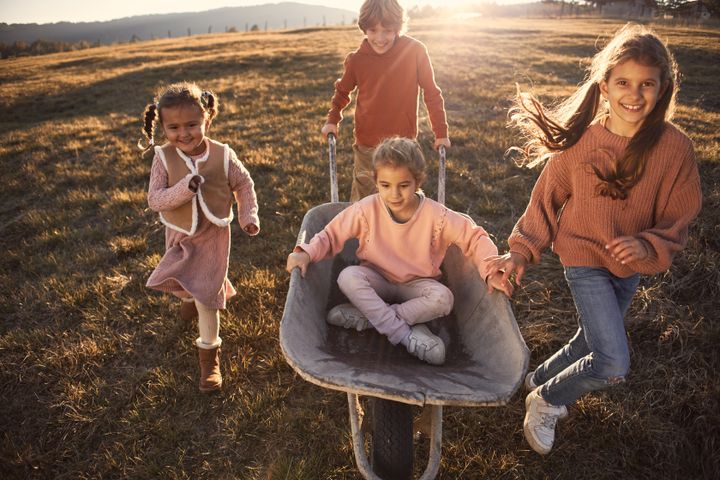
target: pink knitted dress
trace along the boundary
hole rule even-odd
[[[192,237],[168,227],[165,231],[166,252],[148,279],[146,286],[161,291],[171,293],[182,298],[192,297],[209,308],[225,309],[226,300],[237,293],[227,276],[229,260],[231,226],[220,227],[214,224],[198,209],[199,221],[197,230]],[[160,158],[156,153],[152,164],[148,195],[148,204],[151,209],[158,212],[172,209],[191,200],[194,194],[188,187],[190,175],[173,186],[168,188],[168,174]],[[254,185],[249,173],[238,159],[234,151],[230,150],[230,160],[228,172],[228,182],[238,204],[238,221],[242,227],[253,224],[259,227],[258,208]],[[190,157],[194,162],[204,155]]]

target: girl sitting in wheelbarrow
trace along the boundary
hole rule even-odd
[[[287,259],[287,272],[299,267],[303,278],[309,264],[332,257],[339,253],[348,239],[357,238],[360,243],[356,254],[361,264],[344,268],[338,277],[338,286],[351,302],[333,307],[327,315],[327,322],[333,325],[360,330],[374,328],[394,345],[402,344],[409,353],[430,364],[441,365],[445,359],[445,346],[443,340],[431,332],[424,323],[449,314],[453,306],[453,295],[447,287],[438,281],[441,275],[440,268],[449,245],[456,244],[466,256],[470,257],[491,291],[497,289],[510,297],[513,288],[509,281],[503,281],[502,271],[489,276],[485,258],[497,255],[497,248],[484,229],[476,225],[472,219],[424,196],[420,188],[426,178],[424,157],[417,141],[397,137],[383,141],[373,155],[374,178],[378,191],[345,209],[307,243],[298,244]]]

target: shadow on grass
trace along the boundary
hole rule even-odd
[[[212,86],[214,78],[238,76],[240,83],[244,74],[252,73],[270,78],[291,78],[301,73],[308,79],[324,80],[331,84],[336,75],[337,65],[342,63],[342,58],[328,59],[328,55],[300,55],[265,56],[259,55],[239,56],[237,60],[192,60],[173,65],[150,66],[105,80],[62,91],[57,94],[38,97],[22,97],[8,103],[7,110],[0,114],[0,124],[14,124],[25,128],[52,120],[68,121],[78,117],[106,112],[120,113],[139,117],[145,105],[152,101],[157,85],[179,81],[191,81],[203,86]],[[90,61],[94,68],[110,69],[127,65],[131,60],[104,59],[100,61]],[[289,82],[281,88],[288,88],[289,95],[303,88]],[[242,82],[236,88],[242,90]]]

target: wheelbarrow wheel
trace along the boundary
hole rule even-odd
[[[387,480],[403,480],[411,478],[413,466],[413,422],[411,406],[403,403],[373,397],[372,432],[371,464],[373,471],[380,477]]]

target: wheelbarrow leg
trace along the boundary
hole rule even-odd
[[[353,448],[358,468],[363,477],[369,480],[382,480],[372,469],[370,462],[365,451],[365,440],[361,428],[361,419],[362,409],[358,395],[352,393],[348,393],[349,411],[353,444]],[[442,433],[442,406],[438,405],[431,405],[431,429],[430,448],[428,462],[425,470],[419,480],[430,480],[435,478],[439,469],[441,453]]]

